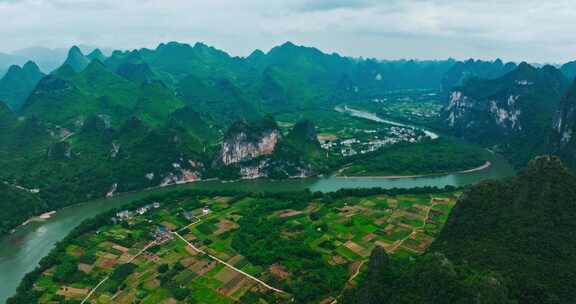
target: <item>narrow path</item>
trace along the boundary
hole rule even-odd
[[[129,260],[126,264],[132,263],[133,261],[148,249],[153,246],[157,244],[156,241],[153,241],[146,246],[139,252]]]
[[[348,281],[349,282],[353,281],[360,273],[362,266],[365,264],[366,260],[363,260],[358,267],[355,272],[350,278]]]
[[[389,253],[393,253],[401,247],[405,241],[406,241],[418,233],[422,229],[424,229],[429,219],[431,211],[437,204],[438,203],[432,203],[427,209],[426,211],[426,215],[423,221],[423,224],[419,227],[414,227],[411,233],[406,237],[398,241],[397,242],[389,251]],[[431,201],[433,201],[433,199],[431,196]]]
[[[84,299],[81,303],[82,304],[84,304],[92,295],[101,285],[109,279],[109,276],[106,277],[96,285]]]
[[[366,260],[363,260],[358,267],[353,275],[348,279],[347,283],[349,283],[351,282],[360,274],[361,270],[361,269],[366,262]],[[341,291],[339,294],[330,304],[334,304],[338,303],[338,299],[341,298],[346,288],[346,285]]]
[[[204,215],[196,216],[191,216],[193,217],[195,221],[182,228],[177,231],[180,232],[192,226],[201,222],[202,221],[201,217],[205,217],[206,215],[205,213]]]
[[[284,291],[269,285],[263,281],[243,271],[224,261],[196,247],[188,241],[181,236],[178,232],[173,232],[174,236],[175,235],[182,240],[190,247],[194,250],[202,254],[206,255],[212,259],[224,265],[245,276],[251,279],[265,287],[270,290],[280,293],[284,294],[288,294],[288,293]]]
[[[426,211],[426,215],[422,226],[418,227],[415,227],[412,232],[406,237],[405,238],[398,241],[397,242],[392,249],[386,252],[388,253],[393,253],[407,240],[417,233],[422,229],[425,228],[426,225],[429,219],[431,211],[438,203],[432,203]],[[350,282],[360,274],[360,271],[363,265],[366,261],[362,261],[362,263],[358,268],[356,272],[348,281],[349,282]],[[337,304],[338,302],[338,298],[342,297],[343,290],[338,297],[331,302],[329,303],[332,304]],[[430,200],[433,201],[433,199],[431,196]]]
[[[110,278],[110,276],[107,276],[95,286],[83,300],[80,304],[84,304],[93,294],[100,286]],[[156,245],[156,241],[152,241],[128,261],[126,264],[128,264],[132,262],[143,253],[148,249],[153,246]]]

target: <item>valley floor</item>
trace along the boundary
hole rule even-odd
[[[441,193],[437,194],[399,195],[345,196],[332,200],[328,196],[288,199],[277,195],[236,197],[226,196],[165,195],[154,199],[161,206],[146,205],[112,214],[113,220],[68,241],[52,266],[43,271],[33,286],[41,304],[65,299],[91,303],[174,303],[188,301],[203,303],[287,303],[294,299],[299,303],[332,301],[346,288],[354,286],[356,278],[361,274],[374,246],[383,246],[389,254],[399,258],[420,254],[430,245],[442,227],[459,193]],[[328,286],[323,280],[332,280]]]

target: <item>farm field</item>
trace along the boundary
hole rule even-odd
[[[409,90],[405,91],[390,92],[358,103],[355,106],[362,109],[377,113],[381,116],[389,119],[410,122],[419,125],[435,125],[440,117],[440,114],[444,106],[442,93],[434,90]]]
[[[395,258],[405,258],[423,253],[441,229],[458,197],[458,192],[432,194],[400,195],[341,196],[336,198],[326,195],[272,195],[212,196],[198,195],[191,192],[176,192],[154,197],[140,203],[138,207],[118,211],[110,215],[103,224],[67,242],[63,254],[56,255],[57,263],[43,272],[34,285],[41,303],[287,303],[329,303],[345,289],[354,286],[355,280],[365,269],[365,264],[375,246],[381,246]]]

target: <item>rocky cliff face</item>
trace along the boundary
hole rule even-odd
[[[520,94],[506,94],[503,96],[495,96],[491,98],[481,99],[471,96],[456,88],[450,95],[448,104],[445,110],[446,121],[449,126],[457,130],[461,133],[466,133],[466,129],[473,129],[481,127],[487,127],[493,129],[499,129],[504,133],[508,134],[521,131],[522,127],[520,119],[522,112],[521,106],[518,102],[522,95]]]
[[[554,147],[554,151],[552,152],[559,154],[568,166],[572,167],[576,167],[576,81],[561,102],[553,124],[554,132],[551,141]]]
[[[274,120],[269,117],[259,121],[250,123],[243,121],[237,122],[231,126],[224,139],[213,165],[217,170],[225,169],[236,173],[222,178],[237,178],[252,179],[268,177],[277,179],[307,177],[315,174],[317,168],[316,164],[322,151],[318,141],[314,125],[308,121],[298,122],[286,137],[282,135]]]
[[[476,79],[469,81],[466,85],[455,88],[450,93],[448,103],[443,113],[446,124],[460,135],[493,142],[506,137],[529,133],[531,129],[541,127],[545,128],[545,125],[536,125],[546,119],[552,120],[553,114],[565,89],[565,80],[557,69],[550,67],[537,69],[524,63],[513,71],[497,79],[492,80]]]
[[[538,69],[523,62],[513,71],[497,79],[472,79],[462,86],[452,89],[448,98],[448,102],[443,112],[443,118],[445,122],[457,135],[478,143],[496,148],[508,155],[510,159],[520,165],[524,165],[533,156],[550,152],[549,145],[549,139],[553,133],[552,126],[556,116],[558,121],[567,119],[557,113],[559,104],[567,89],[568,85],[567,79],[555,68],[548,66]],[[555,126],[559,132],[563,132],[565,136],[571,136],[570,131],[563,130],[559,121]]]
[[[271,155],[274,151],[278,142],[281,138],[281,134],[275,122],[271,121],[262,121],[255,124],[250,124],[245,121],[240,121],[231,126],[223,141],[220,151],[217,158],[217,163],[227,166],[251,160],[263,156]]]
[[[556,117],[554,123],[554,128],[557,136],[556,143],[559,148],[564,148],[573,140],[574,136],[574,132],[576,128],[576,82],[575,82],[561,103]]]

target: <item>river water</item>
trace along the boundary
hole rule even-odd
[[[17,229],[15,233],[0,240],[0,303],[5,302],[8,297],[14,294],[17,286],[24,275],[34,269],[42,257],[48,254],[55,244],[66,236],[70,231],[84,220],[103,212],[146,196],[153,193],[158,193],[176,189],[239,190],[256,192],[277,191],[294,191],[308,189],[315,191],[329,192],[345,188],[369,188],[373,187],[392,188],[407,188],[429,186],[443,187],[447,185],[462,186],[476,183],[482,180],[493,178],[502,178],[514,175],[514,170],[503,158],[494,154],[491,160],[492,165],[488,169],[475,172],[399,179],[359,178],[339,178],[334,176],[321,178],[297,179],[285,181],[258,180],[230,182],[212,181],[200,182],[120,195],[111,199],[101,199],[66,208],[57,212],[52,218],[42,222],[33,222]]]

